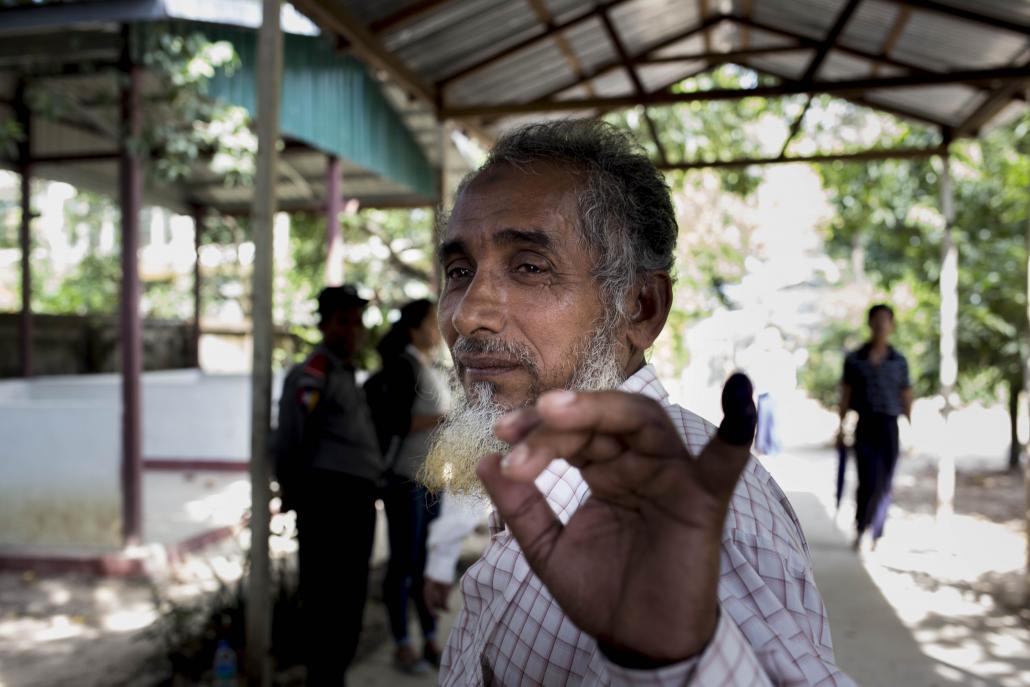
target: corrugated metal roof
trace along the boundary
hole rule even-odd
[[[730,61],[775,76],[792,90],[833,91],[834,82],[848,82],[844,97],[968,135],[1022,105],[1020,90],[1030,83],[1030,0],[941,0],[932,7],[906,5],[902,0],[862,0],[828,50],[819,50],[849,0],[621,0],[296,0],[301,7],[322,6],[323,29],[337,32],[344,41],[359,27],[372,41],[358,40],[355,49],[376,65],[376,73],[393,73],[397,83],[385,86],[388,102],[402,113],[409,131],[431,161],[437,161],[440,135],[433,122],[436,114],[456,117],[473,132],[497,133],[517,122],[548,117],[598,113],[640,99],[633,74],[641,81],[645,100],[684,78]],[[285,112],[299,139],[308,140],[306,130],[325,129],[328,124],[312,105]],[[396,142],[376,139],[378,129],[372,124],[338,136],[361,148],[357,138],[374,138],[375,155],[395,156]],[[207,12],[202,0],[120,0],[141,7],[162,3]],[[297,80],[328,92],[338,87],[310,74]],[[803,81],[815,55],[826,53],[811,83]],[[604,19],[608,19],[631,64],[624,64]],[[17,58],[17,48],[0,46],[0,64]],[[256,0],[211,0],[214,8]],[[979,72],[957,80],[949,72]],[[961,10],[961,16],[949,13],[949,7]],[[605,98],[623,99],[609,106]]]
[[[634,0],[616,7],[609,13],[617,31],[630,54],[635,54],[678,35],[698,23],[701,19],[696,2],[684,2],[680,0]]]
[[[760,71],[765,71],[777,76],[794,80],[799,79],[804,73],[813,55],[813,50],[784,53],[768,54],[748,58],[748,65]]]
[[[469,104],[485,100],[500,102],[519,102],[530,99],[541,92],[549,92],[572,80],[574,76],[557,46],[552,41],[544,41],[532,48],[475,73],[455,84],[448,92],[449,99],[456,103]]]
[[[681,81],[686,77],[704,70],[706,62],[696,60],[689,60],[662,64],[644,65],[637,68],[637,73],[647,91],[655,91]]]
[[[384,36],[384,46],[426,77],[427,83],[433,83],[475,62],[482,52],[504,49],[542,31],[538,20],[526,3],[507,0],[469,0],[445,4],[439,11],[426,15]]]
[[[752,17],[757,21],[777,27],[787,27],[805,37],[818,40],[823,37],[832,25],[844,2],[840,0],[790,0],[785,2],[778,0],[760,0],[752,4]]]
[[[982,103],[987,95],[969,87],[957,85],[923,86],[887,91],[870,91],[865,97],[873,104],[882,104],[889,107],[910,110],[930,118],[941,119],[947,124],[956,126],[977,107]]]
[[[891,55],[898,59],[937,71],[965,68],[985,68],[1009,62],[1020,55],[1027,45],[1027,38],[1013,33],[976,25],[962,23],[930,13],[912,12]]]
[[[612,47],[601,20],[594,18],[575,26],[563,33],[583,69],[588,73],[592,73],[613,60]]]
[[[848,4],[848,0],[714,0],[704,4],[682,0],[613,0],[593,2],[566,0],[454,0],[436,3],[389,2],[390,11],[367,0],[301,0],[342,7],[362,21],[385,21],[388,28],[379,35],[384,50],[399,58],[431,92],[439,85],[444,114],[466,117],[471,124],[503,128],[505,105],[634,96],[636,89],[602,20],[606,13],[647,91],[659,90],[702,69],[733,61],[793,82],[804,78],[820,45]],[[1030,0],[947,0],[933,7],[910,6],[901,0],[864,0],[858,4],[815,73],[814,82],[858,81],[869,88],[847,91],[846,97],[880,104],[893,113],[971,133],[1018,95],[1013,79],[1030,83]],[[1011,68],[1000,81],[968,86],[959,82],[928,85],[925,75],[1003,68]],[[886,89],[864,81],[905,77],[913,83]],[[610,109],[598,102],[583,112]],[[989,102],[986,96],[1003,88],[1009,89]],[[550,21],[534,10],[543,4]],[[960,15],[948,14],[949,6],[962,10]],[[703,5],[710,9],[707,17],[700,16]],[[990,109],[969,118],[982,106]]]
[[[893,27],[898,20],[904,17],[907,11],[904,5],[892,2],[885,2],[878,0],[864,0],[858,7],[842,33],[842,40],[851,46],[873,54],[879,54],[883,49],[887,33],[884,27]]]

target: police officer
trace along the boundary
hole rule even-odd
[[[354,355],[365,333],[361,315],[367,303],[351,285],[324,288],[317,299],[322,341],[306,360],[290,371],[283,386],[275,445],[277,473],[286,507],[297,511],[299,535],[299,572],[309,686],[344,685],[344,674],[355,653],[361,629],[374,531],[376,489],[383,467],[373,423],[362,390],[355,380]]]

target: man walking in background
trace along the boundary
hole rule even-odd
[[[841,430],[838,436],[838,443],[843,442],[843,423],[848,410],[855,410],[859,415],[854,444],[858,474],[855,550],[860,547],[863,534],[871,527],[874,550],[883,531],[891,496],[892,481],[899,452],[897,415],[903,414],[911,422],[912,392],[907,359],[889,344],[889,339],[894,330],[894,312],[887,304],[878,304],[869,309],[868,322],[871,332],[870,340],[847,356],[844,363],[840,409]]]

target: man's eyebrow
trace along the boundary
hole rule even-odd
[[[542,248],[552,248],[555,243],[554,239],[550,233],[541,230],[530,229],[506,228],[496,233],[492,238],[495,245],[504,246],[508,246],[514,244],[530,244]]]
[[[464,241],[457,239],[442,242],[439,246],[438,251],[438,257],[441,260],[454,255],[463,255],[468,253]]]
[[[548,232],[536,229],[505,228],[492,235],[492,242],[499,246],[508,246],[520,244],[528,244],[547,249],[553,248],[555,244],[554,237]],[[457,255],[468,255],[468,249],[466,243],[461,239],[453,239],[442,242],[439,246],[438,255],[440,260]]]

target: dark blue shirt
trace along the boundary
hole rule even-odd
[[[860,348],[850,353],[845,359],[843,375],[843,382],[851,388],[850,407],[861,415],[867,413],[879,413],[897,417],[903,412],[901,392],[911,387],[907,359],[893,347],[888,348],[887,356],[877,365],[872,364],[869,357],[871,344],[867,343]]]

